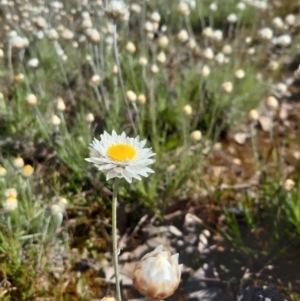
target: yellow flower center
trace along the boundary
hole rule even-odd
[[[107,150],[107,154],[110,159],[121,162],[126,160],[127,159],[131,160],[135,157],[136,153],[135,149],[131,146],[127,144],[116,144],[109,146]]]

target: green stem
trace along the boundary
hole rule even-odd
[[[117,72],[119,82],[121,89],[123,100],[125,104],[126,109],[128,114],[129,120],[133,130],[133,131],[136,137],[137,133],[137,131],[129,105],[125,91],[124,83],[121,72],[121,68],[118,55],[117,38],[117,26],[115,21],[114,20],[113,27],[113,50],[116,66],[117,64],[118,74]]]
[[[117,195],[120,179],[115,177],[115,181],[113,189],[112,210],[112,234],[113,254],[113,260],[115,276],[116,288],[116,293],[117,301],[121,301],[121,295],[119,278],[118,263],[118,258],[117,237]]]

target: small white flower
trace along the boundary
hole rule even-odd
[[[182,29],[177,35],[177,38],[180,42],[185,43],[189,38],[188,32],[186,30]]]
[[[141,176],[148,177],[148,173],[154,173],[154,171],[146,166],[154,163],[155,160],[149,158],[155,155],[150,148],[144,148],[147,140],[140,141],[139,136],[135,138],[127,137],[124,131],[120,136],[113,130],[111,135],[106,132],[100,136],[100,141],[96,139],[91,143],[89,148],[91,152],[91,156],[85,160],[94,164],[99,170],[105,172],[107,180],[117,177],[120,178],[124,178],[127,182],[131,183],[133,178],[141,180]]]
[[[16,198],[17,196],[17,192],[15,188],[8,188],[10,189],[6,189],[5,193],[5,197],[8,199],[9,198]]]
[[[203,52],[202,54],[204,58],[208,59],[209,60],[213,59],[214,57],[214,53],[212,49],[213,48],[206,48]]]
[[[33,68],[37,68],[39,64],[39,60],[37,58],[33,58],[29,60],[28,63],[28,67]]]
[[[296,20],[296,16],[292,14],[290,14],[285,17],[285,21],[287,25],[292,26],[295,24]]]
[[[13,161],[14,168],[15,167],[19,169],[23,168],[25,164],[25,163],[22,157],[16,157]]]
[[[227,17],[227,21],[230,23],[236,23],[237,21],[237,15],[232,13],[233,14],[229,14]]]
[[[246,4],[243,2],[239,2],[236,7],[237,7],[238,10],[243,11],[246,9]]]
[[[152,13],[150,17],[151,21],[157,23],[159,23],[161,19],[161,18],[160,14],[156,11]]]
[[[264,40],[271,40],[273,36],[273,31],[269,28],[264,28],[260,30],[259,33],[260,38]]]
[[[291,179],[286,179],[284,183],[283,184],[283,189],[286,191],[290,191],[294,188],[295,184],[295,182]]]
[[[245,71],[242,69],[238,69],[237,71],[236,69],[235,76],[237,79],[241,79],[245,77]]]
[[[7,171],[4,167],[0,165],[0,177],[4,177],[7,173]]]
[[[16,210],[18,207],[18,203],[17,199],[13,197],[9,197],[8,199],[7,197],[3,203],[3,207],[4,211],[9,212]]]
[[[213,2],[213,3],[210,4],[209,9],[214,12],[214,10],[215,12],[218,8],[217,4]]]
[[[128,8],[124,1],[120,0],[111,0],[107,5],[105,9],[105,12],[107,16],[113,19],[121,19],[126,15],[128,14]]]
[[[281,29],[284,28],[285,25],[281,17],[275,17],[272,21],[272,23],[277,29]]]
[[[217,29],[217,31],[216,29],[213,33],[213,39],[217,41],[221,41],[223,38],[223,34],[222,30]]]
[[[290,35],[286,34],[285,34],[283,35],[282,35],[278,37],[273,38],[272,41],[273,44],[282,46],[286,47],[290,45],[292,43],[292,39]]]
[[[185,2],[179,2],[178,6],[177,7],[177,12],[180,14],[184,15],[188,15],[190,14],[190,10],[188,4]]]
[[[145,255],[137,265],[134,272],[133,280],[133,284],[138,291],[143,295],[150,300],[161,300],[167,298],[173,294],[177,288],[180,282],[181,274],[182,264],[178,265],[178,253],[171,256],[171,253],[168,251],[163,251],[163,247],[164,246],[160,245],[153,251]]]

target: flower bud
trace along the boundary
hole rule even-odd
[[[65,111],[66,107],[66,106],[63,99],[60,97],[58,97],[56,101],[57,101],[56,107],[58,111]]]
[[[120,20],[124,18],[124,17],[128,12],[128,8],[124,1],[120,0],[113,0],[109,2],[108,3],[105,8],[105,12],[106,16],[112,19],[116,19]]]
[[[5,212],[10,212],[16,210],[18,207],[18,202],[16,197],[10,196],[12,197],[7,197],[3,203],[2,205]]]
[[[0,165],[0,177],[4,177],[7,173],[7,171],[4,167]]]
[[[187,42],[187,41],[189,38],[188,32],[187,31],[183,29],[184,30],[182,30],[177,34],[177,38],[180,42],[184,43]]]
[[[253,121],[257,121],[259,118],[259,114],[257,110],[253,109],[251,110],[250,110],[248,115],[250,120]]]
[[[279,106],[278,101],[274,96],[269,96],[267,99],[267,106],[271,109],[276,110],[278,107]]]
[[[189,105],[185,105],[183,109],[183,111],[186,116],[190,116],[192,113],[192,107]]]
[[[245,77],[245,71],[242,69],[238,69],[237,71],[236,69],[235,76],[237,79],[241,79]]]
[[[202,67],[202,71],[201,72],[203,77],[208,77],[210,74],[210,70],[209,66],[205,65]]]
[[[19,169],[23,168],[25,164],[23,158],[21,157],[16,157],[13,161],[13,163],[14,167]]]
[[[28,164],[26,164],[22,169],[21,174],[22,172],[22,176],[27,177],[29,177],[33,174],[34,170],[32,166]]]
[[[136,47],[133,42],[128,42],[126,45],[126,49],[128,53],[132,54],[136,52]]]
[[[95,119],[94,115],[92,113],[88,113],[86,116],[86,120],[88,123],[92,123]]]
[[[193,131],[191,134],[191,138],[193,142],[197,142],[201,140],[202,136],[202,135],[201,131],[197,130]]]
[[[222,84],[222,91],[226,93],[231,93],[233,89],[233,84],[230,82],[226,82]]]
[[[162,51],[158,53],[156,57],[157,62],[163,64],[166,62],[166,56],[164,52]]]
[[[186,15],[186,16],[190,14],[190,10],[188,4],[185,2],[180,2],[177,7],[177,11],[179,14]]]
[[[178,258],[179,254],[171,255],[169,251],[163,251],[163,247],[164,246],[160,245],[153,251],[145,255],[141,260],[136,266],[134,273],[133,280],[133,284],[136,289],[143,295],[147,298],[151,300],[161,300],[167,298],[173,294],[177,288],[180,282],[182,265],[178,265]]]
[[[150,70],[153,74],[155,74],[159,72],[159,69],[157,65],[156,64],[152,64],[154,65],[151,65]]]
[[[126,92],[126,95],[129,101],[131,102],[135,102],[137,100],[137,96],[133,91],[129,90]]]
[[[142,66],[146,66],[148,63],[148,61],[146,57],[140,57],[139,62],[140,65]]]
[[[159,47],[164,48],[166,48],[169,44],[169,40],[167,36],[163,36],[159,37],[157,42],[159,46]]]
[[[101,78],[98,74],[94,74],[91,78],[90,80],[90,84],[95,86],[99,86],[101,82]]]
[[[30,105],[35,105],[37,103],[37,99],[35,95],[33,94],[29,94],[26,98],[26,102]]]
[[[294,188],[295,184],[295,182],[291,179],[286,179],[284,183],[283,184],[283,189],[286,191],[290,191]]]
[[[52,125],[55,126],[59,126],[61,124],[61,120],[60,119],[57,115],[53,115],[51,121]]]
[[[137,100],[138,103],[141,104],[145,104],[146,100],[146,98],[144,94],[139,94]]]

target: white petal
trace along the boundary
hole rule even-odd
[[[106,178],[106,180],[111,180],[109,179],[113,178],[117,176],[117,173],[113,170],[112,170],[108,172]]]

